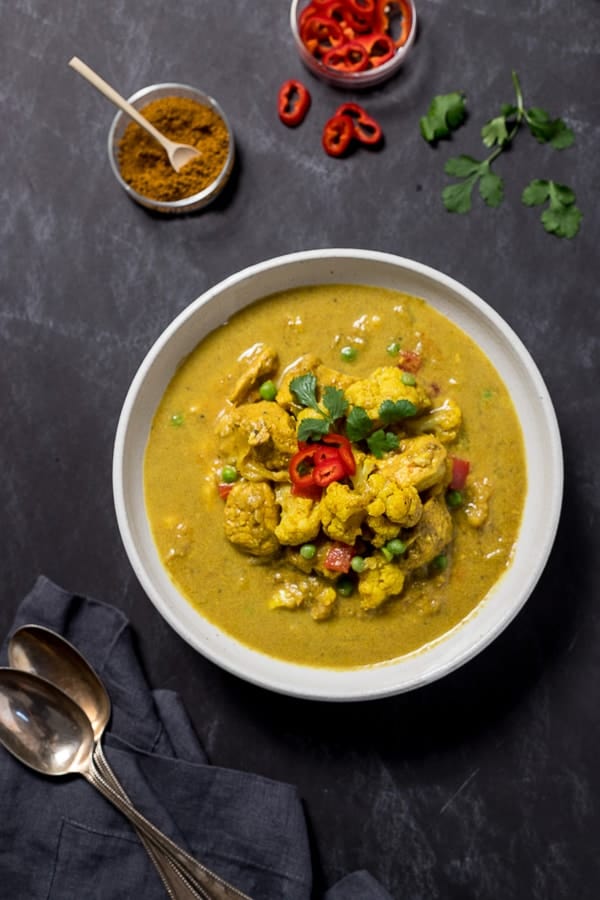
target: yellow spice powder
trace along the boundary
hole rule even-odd
[[[147,132],[133,121],[127,126],[118,147],[118,164],[123,179],[138,193],[149,198],[161,201],[175,201],[192,195],[209,186],[217,177],[225,165],[229,149],[229,135],[225,122],[215,110],[190,98],[173,96],[154,100],[139,110],[160,132],[173,141],[198,147],[202,154],[188,163],[177,173],[170,164],[166,152]]]

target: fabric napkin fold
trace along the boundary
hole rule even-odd
[[[210,765],[178,695],[170,690],[150,690],[138,659],[128,621],[121,611],[101,601],[70,593],[41,576],[18,609],[12,628],[3,643],[0,662],[7,666],[7,641],[16,628],[28,622],[46,626],[63,635],[87,658],[109,689],[113,714],[103,742],[106,756],[134,803],[153,823],[210,868],[256,900],[313,900],[311,856],[301,801],[294,786],[260,776]],[[53,779],[28,770],[0,746],[0,896],[18,900],[112,900],[141,897],[145,900],[165,900],[166,893],[137,835],[126,819],[79,775]],[[322,900],[392,900],[391,896],[368,872],[351,873],[328,890]]]

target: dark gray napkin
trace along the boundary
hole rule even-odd
[[[258,776],[210,765],[177,694],[167,690],[150,691],[135,653],[129,622],[119,610],[104,603],[69,593],[42,576],[19,607],[11,632],[24,623],[36,623],[59,632],[85,655],[108,687],[113,706],[111,722],[103,743],[107,757],[136,806],[157,826],[213,870],[256,900],[310,900],[312,894],[311,859],[301,803],[295,787]],[[113,900],[137,897],[147,900],[164,900],[166,892],[131,825],[80,776],[52,779],[27,769],[0,747],[0,896],[19,900]],[[365,871],[350,874],[327,891],[324,900],[393,900],[387,892]],[[7,638],[2,649],[2,665],[7,665]]]

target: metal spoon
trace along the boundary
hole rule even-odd
[[[90,67],[77,57],[73,57],[68,64],[85,78],[111,101],[143,128],[163,147],[166,152],[172,167],[177,173],[188,162],[200,155],[200,151],[193,146],[172,141],[160,132],[130,103],[96,73]]]
[[[52,776],[71,774],[81,774],[139,830],[156,846],[168,854],[182,871],[192,873],[196,882],[202,886],[200,896],[208,900],[251,900],[247,896],[208,870],[172,841],[116,792],[104,779],[96,767],[93,756],[94,744],[93,730],[85,713],[71,698],[54,685],[34,674],[9,668],[0,668],[0,743],[19,760],[40,773]]]
[[[35,674],[54,684],[63,691],[83,710],[91,725],[94,738],[94,758],[104,779],[129,804],[129,798],[105,758],[100,741],[109,721],[111,713],[111,702],[106,688],[94,670],[76,648],[60,635],[45,627],[30,624],[18,628],[11,637],[8,646],[8,657],[10,665],[14,668]],[[182,886],[182,874],[169,858],[154,846],[142,833],[137,832],[154,865],[171,900],[181,900],[200,897],[185,879]]]

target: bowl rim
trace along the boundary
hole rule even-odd
[[[323,66],[306,48],[300,36],[298,25],[299,12],[298,7],[303,0],[291,0],[290,11],[290,25],[296,48],[303,63],[315,76],[337,87],[357,88],[375,86],[382,83],[394,75],[401,66],[417,38],[417,12],[414,0],[405,0],[411,8],[412,17],[411,28],[406,41],[397,51],[392,58],[378,67],[358,72],[343,73]]]
[[[223,167],[213,182],[195,194],[173,201],[160,201],[139,193],[126,182],[122,177],[115,152],[115,135],[122,122],[129,117],[120,109],[113,118],[108,132],[107,145],[109,163],[116,180],[127,194],[139,204],[149,209],[161,212],[187,212],[207,206],[221,192],[231,173],[235,158],[235,142],[232,127],[223,109],[216,99],[202,90],[191,85],[178,82],[164,82],[149,85],[138,90],[128,98],[128,102],[135,106],[139,101],[147,100],[149,95],[158,93],[162,96],[168,96],[170,91],[181,96],[190,95],[200,103],[213,109],[222,119],[227,129],[229,140],[228,154]]]
[[[432,683],[467,663],[502,633],[526,603],[543,572],[554,543],[561,512],[564,480],[562,445],[554,408],[543,378],[524,344],[504,319],[479,296],[453,278],[425,264],[385,252],[344,248],[293,252],[250,265],[209,288],[176,315],[151,346],[135,374],[126,395],[116,429],[113,456],[113,497],[118,527],[126,553],[142,588],[159,613],[187,643],[220,667],[249,682],[278,693],[306,699],[330,701],[362,701],[404,693]],[[469,315],[481,317],[482,335],[497,345],[517,374],[527,379],[529,391],[512,399],[524,408],[520,416],[528,465],[528,489],[515,560],[478,607],[451,631],[421,649],[398,659],[364,667],[340,670],[301,665],[269,657],[223,633],[192,608],[170,581],[153,543],[145,517],[141,465],[150,423],[169,379],[166,372],[156,372],[165,365],[171,375],[193,346],[195,318],[212,318],[195,343],[228,319],[224,299],[234,312],[283,287],[280,278],[306,269],[306,278],[289,285],[333,283],[372,284],[359,273],[370,266],[438,287],[458,304],[460,315],[449,318],[467,331],[459,317]],[[169,351],[178,341],[189,344],[187,351],[171,359]],[[511,601],[501,608],[494,596],[505,587]],[[240,303],[239,299],[249,286],[251,297]],[[336,272],[340,266],[349,270],[343,279]],[[537,451],[537,459],[529,460],[530,449]],[[540,496],[530,495],[534,483]],[[541,497],[545,503],[543,510],[538,508]],[[452,638],[452,652],[446,652]],[[399,285],[397,290],[413,291]],[[311,278],[309,269],[319,274]],[[151,574],[161,582],[158,587]]]

